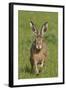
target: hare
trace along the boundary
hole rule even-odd
[[[30,25],[30,26],[32,30],[35,35],[35,39],[32,44],[30,50],[30,61],[32,69],[36,74],[39,74],[40,70],[41,72],[45,61],[47,57],[47,51],[48,53],[47,48],[47,46],[45,40],[43,38],[44,34],[48,29],[48,22],[44,23],[41,28],[41,30],[37,30],[33,22],[31,20]]]

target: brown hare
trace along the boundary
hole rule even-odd
[[[30,25],[30,26],[35,35],[35,40],[34,40],[30,49],[30,61],[32,69],[36,74],[39,74],[40,70],[41,72],[45,61],[47,57],[47,51],[48,53],[47,48],[47,46],[45,41],[43,37],[45,32],[48,30],[48,23],[47,22],[42,25],[41,30],[37,30],[33,22],[31,20]]]

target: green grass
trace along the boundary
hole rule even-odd
[[[27,11],[20,11],[19,9],[18,14],[18,78],[21,79],[36,78],[45,78],[45,77],[47,78],[50,77],[48,78],[53,77],[57,77],[58,75],[58,13],[56,12],[43,12]],[[45,21],[48,21],[48,30],[45,34],[45,38],[47,43],[48,49],[48,61],[47,59],[45,67],[43,67],[44,72],[39,74],[38,76],[32,73],[31,72],[31,67],[29,57],[30,59],[30,49],[32,42],[34,38],[34,36],[32,32],[29,24],[30,23],[30,19],[31,20],[35,23],[37,28],[40,28]]]

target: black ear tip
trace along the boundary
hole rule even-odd
[[[46,20],[45,25],[49,23],[47,22]]]
[[[29,22],[33,24],[33,21],[31,21]]]
[[[30,25],[31,27],[35,25],[34,24],[31,20],[30,22]]]
[[[33,25],[34,25],[33,21],[30,21],[30,24]]]
[[[45,21],[44,26],[48,27],[48,22],[46,22]]]

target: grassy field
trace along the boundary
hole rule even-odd
[[[57,77],[58,75],[58,13],[54,12],[43,12],[27,11],[18,11],[18,78],[21,79],[36,78],[44,78]],[[32,42],[34,38],[34,36],[32,32],[29,24],[30,23],[30,19],[31,20],[35,23],[37,28],[40,28],[45,21],[48,21],[48,30],[45,34],[45,38],[47,43],[48,49],[48,61],[47,59],[46,64],[44,68],[43,67],[44,71],[44,72],[39,74],[38,76],[32,73],[31,72],[31,67],[29,57],[30,59],[30,49]]]

